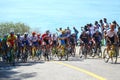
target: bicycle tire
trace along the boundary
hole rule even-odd
[[[103,58],[106,64],[109,60],[109,56],[107,52],[107,51],[106,47],[103,51]]]

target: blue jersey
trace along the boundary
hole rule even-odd
[[[61,45],[65,45],[65,40],[64,39],[60,39]],[[61,38],[63,38],[68,37],[66,35],[62,34],[58,37]]]

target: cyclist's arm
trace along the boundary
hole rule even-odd
[[[117,43],[119,38],[118,37],[117,32],[116,30],[114,35],[115,37],[115,43]]]

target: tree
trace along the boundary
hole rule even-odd
[[[29,34],[30,28],[29,26],[25,24],[20,22],[16,23],[11,22],[7,22],[5,23],[0,23],[0,34],[3,35],[8,33],[12,30],[14,30],[15,34],[17,33],[21,33],[22,34],[26,32],[28,32]]]

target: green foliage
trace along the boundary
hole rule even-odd
[[[15,33],[19,33],[24,34],[22,33],[29,32],[30,31],[30,27],[27,25],[23,23],[19,22],[20,23],[7,22],[5,23],[0,23],[0,35],[3,35],[9,33],[11,30],[15,32]]]

